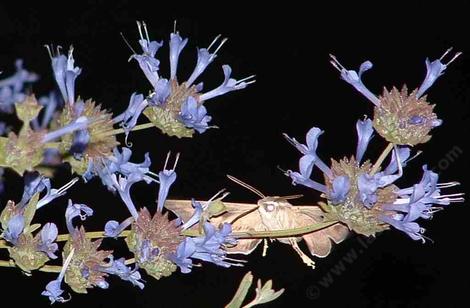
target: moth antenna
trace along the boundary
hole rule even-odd
[[[257,195],[262,198],[266,198],[266,196],[260,192],[260,191],[248,184],[230,175],[227,175],[228,178],[232,181],[245,188],[249,190]]]
[[[298,199],[303,197],[305,195],[299,194],[295,195],[290,195],[281,197],[282,199],[289,200]]]

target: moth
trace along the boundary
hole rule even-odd
[[[302,196],[266,196],[253,187],[231,176],[228,176],[231,180],[255,193],[261,198],[256,204],[223,202],[226,208],[225,212],[218,216],[210,218],[210,222],[216,226],[225,222],[232,223],[232,232],[268,231],[281,230],[304,227],[310,225],[323,222],[325,218],[324,213],[319,206],[294,206],[288,201]],[[312,256],[324,258],[330,253],[332,246],[332,241],[337,244],[345,240],[349,233],[349,229],[341,223],[337,223],[321,230],[295,237],[271,239],[292,246],[305,264],[314,268],[314,261],[299,248],[298,244],[303,238]],[[187,221],[194,212],[190,200],[166,200],[165,207],[180,217],[183,221]],[[264,239],[239,239],[238,244],[234,247],[227,248],[227,254],[242,254],[247,255],[252,253]],[[267,247],[267,242],[265,238],[264,243],[263,257],[266,253]]]

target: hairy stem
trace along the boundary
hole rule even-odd
[[[105,236],[103,231],[95,231],[91,232],[86,232],[86,237],[91,239],[100,238],[104,238]],[[70,235],[68,234],[62,234],[58,236],[56,241],[59,242],[64,241],[68,241],[70,237]],[[126,237],[128,236],[130,232],[129,230],[125,230],[118,236],[121,237]]]
[[[233,232],[232,235],[236,238],[240,239],[259,238],[273,238],[288,237],[297,236],[314,232],[328,227],[339,222],[335,220],[336,221],[327,221],[303,227],[281,230],[260,231],[246,232]],[[186,230],[182,232],[182,235],[189,236],[199,236],[203,235],[196,230]]]
[[[273,238],[288,237],[297,236],[314,232],[328,227],[339,222],[335,220],[333,221],[326,221],[316,224],[311,225],[304,227],[295,228],[280,230],[261,231],[243,232],[233,232],[232,235],[237,238],[241,239],[248,238]],[[104,238],[104,231],[94,231],[92,232],[86,232],[86,237],[91,239],[98,238]],[[195,237],[204,235],[198,230],[186,230],[181,232],[181,235],[186,236]],[[69,239],[69,234],[62,234],[57,237],[57,242],[66,241]],[[127,237],[131,230],[124,230],[118,237]]]
[[[377,172],[388,155],[393,149],[394,148],[394,144],[390,142],[381,154],[373,166],[371,171],[370,174],[371,176],[375,174]]]
[[[100,137],[104,137],[108,136],[121,134],[125,132],[126,131],[122,128],[118,128],[120,129],[115,129],[99,135]],[[140,124],[135,126],[131,131],[135,131],[142,130],[153,127],[155,127],[155,125],[153,123],[149,122],[148,123]]]
[[[48,265],[44,265],[44,266],[38,269],[38,271],[45,272],[54,273],[58,273],[61,271],[62,267],[60,266]],[[0,260],[0,267],[16,267],[16,265],[13,260]]]

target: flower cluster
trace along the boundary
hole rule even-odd
[[[155,127],[168,136],[191,137],[197,132],[203,133],[213,126],[205,105],[206,101],[233,91],[242,89],[255,82],[253,75],[239,80],[231,78],[232,68],[222,64],[224,80],[217,88],[205,91],[200,77],[214,60],[227,40],[217,36],[207,48],[197,48],[197,63],[185,82],[177,78],[180,55],[189,42],[174,29],[169,38],[169,75],[165,78],[160,72],[160,60],[155,56],[164,43],[150,40],[146,24],[138,22],[140,53],[134,51],[129,60],[135,60],[151,85],[148,95],[133,93],[124,112],[116,116],[91,99],[82,99],[76,92],[75,83],[83,69],[76,66],[72,46],[65,55],[61,47],[47,46],[57,90],[36,99],[30,88],[39,76],[25,69],[22,60],[16,60],[16,73],[0,80],[0,113],[14,114],[22,123],[21,128],[10,127],[9,123],[0,121],[0,194],[4,188],[2,178],[5,169],[10,169],[24,178],[24,190],[19,202],[9,201],[0,213],[0,248],[8,251],[10,260],[0,260],[0,266],[18,267],[28,275],[33,271],[55,272],[59,275],[47,284],[42,294],[53,303],[69,301],[70,296],[64,296],[64,282],[74,293],[87,293],[91,288],[109,289],[109,276],[114,275],[141,289],[145,287],[145,277],[161,279],[179,272],[187,274],[201,261],[223,267],[242,266],[245,261],[232,258],[227,254],[250,254],[263,239],[277,239],[292,246],[306,264],[313,265],[313,261],[298,248],[297,241],[304,237],[313,255],[324,257],[331,250],[332,241],[339,244],[351,230],[361,235],[372,236],[391,227],[401,230],[415,240],[425,240],[424,229],[416,222],[419,218],[430,219],[435,213],[451,203],[464,201],[461,193],[445,194],[440,191],[457,186],[457,182],[440,183],[437,174],[424,165],[421,181],[410,187],[400,188],[396,182],[405,175],[403,170],[411,160],[412,146],[429,141],[431,130],[442,124],[424,94],[460,52],[444,65],[441,60],[449,54],[450,49],[437,61],[426,60],[427,75],[419,88],[410,92],[406,88],[386,90],[378,97],[366,88],[361,79],[362,74],[373,66],[370,61],[363,62],[358,72],[345,69],[333,55],[331,62],[340,72],[343,79],[354,87],[374,104],[373,120],[366,118],[356,122],[358,140],[355,155],[325,163],[317,153],[322,130],[314,126],[307,132],[305,145],[285,134],[286,139],[301,152],[298,171],[285,171],[294,184],[300,184],[320,192],[326,202],[302,208],[307,215],[295,220],[302,207],[293,207],[286,197],[266,197],[254,188],[249,188],[263,198],[257,205],[243,204],[237,208],[222,201],[228,194],[222,190],[205,202],[178,200],[181,211],[173,211],[175,200],[168,200],[171,188],[177,179],[178,152],[171,165],[171,152],[167,156],[160,172],[153,172],[151,157],[147,152],[141,162],[131,162],[132,150],[127,138],[131,131]],[[95,213],[91,206],[69,200],[64,214],[67,232],[61,235],[55,222],[41,224],[33,222],[41,208],[58,201],[78,181],[88,182],[95,177],[113,194],[118,196],[129,212],[128,217],[119,222],[114,216],[104,224],[102,231],[87,232],[84,225],[77,225],[78,217],[82,222]],[[156,204],[145,207],[135,203],[131,191],[134,184],[142,182],[151,185],[158,184]],[[375,163],[363,158],[375,132],[390,143]],[[274,292],[269,281],[263,286],[259,282],[255,299],[245,307],[270,302],[283,292]],[[58,189],[53,188],[54,169],[67,167],[77,176]],[[102,241],[119,242],[122,238],[128,249],[127,256],[101,248]],[[233,300],[229,307],[240,307],[251,280]],[[260,226],[242,225],[247,215],[259,215]],[[316,166],[322,172],[324,180],[319,182],[311,178]],[[148,119],[147,123],[137,124],[142,114]],[[125,133],[124,145],[116,136]],[[50,265],[61,260],[61,265]]]
[[[294,138],[284,135],[303,155],[299,161],[299,172],[288,170],[285,174],[292,179],[293,184],[300,184],[321,192],[326,201],[322,206],[328,217],[338,220],[357,233],[369,236],[393,227],[404,232],[413,239],[425,241],[424,229],[415,221],[419,218],[430,219],[434,213],[453,202],[463,202],[463,193],[441,194],[441,190],[459,185],[458,182],[439,183],[437,174],[424,165],[422,178],[419,183],[407,188],[399,188],[394,183],[403,176],[403,169],[411,159],[411,146],[429,141],[431,129],[443,124],[432,111],[433,106],[428,103],[423,95],[452,61],[459,57],[459,52],[445,65],[440,61],[450,52],[450,48],[441,58],[432,62],[426,59],[427,74],[425,79],[419,88],[409,94],[405,85],[400,92],[394,87],[390,93],[385,89],[382,97],[377,97],[365,87],[361,80],[362,74],[373,66],[369,60],[362,64],[358,72],[345,69],[334,56],[331,56],[333,66],[339,70],[342,78],[372,102],[375,106],[373,120],[367,118],[357,121],[356,126],[358,141],[355,155],[337,161],[332,158],[329,166],[317,154],[318,140],[323,131],[316,127],[311,128],[306,135],[306,144],[301,144]],[[390,143],[379,159],[373,166],[369,160],[363,160],[367,147],[373,136],[375,131]],[[324,184],[311,179],[314,166],[321,170],[324,177]],[[390,151],[391,155],[388,165],[381,165]]]

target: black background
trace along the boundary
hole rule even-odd
[[[126,62],[131,53],[118,34],[122,31],[134,47],[138,47],[135,20],[146,20],[152,39],[168,39],[176,18],[182,35],[191,39],[180,61],[180,81],[191,73],[195,60],[195,46],[206,47],[215,35],[221,33],[231,39],[203,77],[206,89],[218,85],[222,78],[221,65],[225,63],[232,65],[235,78],[257,74],[257,83],[247,89],[209,101],[206,106],[213,117],[213,124],[221,126],[191,140],[169,138],[152,129],[131,134],[135,161],[141,161],[145,152],[151,152],[153,171],[161,170],[167,151],[181,152],[177,181],[171,192],[171,197],[208,198],[224,186],[231,191],[230,201],[255,202],[256,197],[226,180],[225,174],[230,173],[252,184],[268,195],[306,194],[301,203],[312,203],[318,200],[318,193],[294,186],[275,166],[296,169],[299,155],[280,135],[283,131],[302,140],[309,127],[318,126],[326,131],[320,140],[319,153],[324,160],[353,154],[356,140],[355,122],[365,114],[371,115],[373,105],[338,78],[338,73],[328,64],[328,53],[334,53],[347,68],[355,69],[367,58],[375,67],[365,75],[365,82],[373,92],[379,93],[383,86],[419,86],[425,74],[424,57],[438,58],[450,45],[465,53],[431,89],[428,96],[444,125],[434,131],[431,142],[417,147],[425,152],[406,168],[406,175],[398,184],[404,187],[420,179],[422,164],[427,163],[441,173],[441,181],[459,180],[466,187],[469,109],[470,45],[466,20],[469,9],[467,3],[430,6],[422,0],[409,5],[392,2],[380,6],[331,4],[326,6],[289,3],[263,5],[255,10],[254,3],[220,2],[211,5],[158,2],[143,3],[122,1],[82,1],[77,5],[65,1],[31,5],[18,1],[11,5],[0,4],[0,67],[7,75],[12,72],[14,59],[23,57],[27,68],[40,74],[42,78],[33,88],[37,95],[44,94],[54,86],[49,61],[44,44],[74,45],[76,64],[84,69],[77,83],[77,93],[85,98],[91,97],[116,113],[124,110],[133,91],[147,93],[149,85],[135,62]],[[418,243],[397,231],[386,232],[365,249],[354,235],[335,249],[327,259],[317,260],[317,270],[307,269],[289,246],[272,244],[267,256],[262,259],[260,248],[254,252],[245,268],[223,269],[207,264],[188,275],[178,273],[159,282],[149,279],[143,292],[128,284],[112,278],[110,290],[91,290],[88,295],[75,295],[66,306],[87,307],[164,307],[168,306],[217,307],[228,302],[243,274],[249,270],[262,280],[273,279],[275,288],[287,288],[286,293],[271,306],[362,307],[400,307],[463,306],[469,289],[467,245],[468,209],[465,204],[456,204],[423,225],[434,242]],[[96,214],[85,223],[88,230],[99,230],[107,219],[124,219],[128,214],[123,204],[94,180],[88,185],[80,183],[69,192],[69,198],[94,208]],[[35,272],[32,279],[12,269],[1,269],[1,298],[22,306],[31,301],[36,307],[49,305],[47,299],[39,295],[53,275]],[[53,220],[65,231],[63,219],[67,198],[62,198],[41,211],[39,221]],[[154,207],[156,186],[136,185],[133,194],[136,205]],[[19,200],[23,181],[9,171],[7,175],[7,192],[2,197],[3,205],[8,198]],[[375,137],[367,155],[375,159],[386,143]],[[163,73],[168,69],[168,49],[159,50]],[[64,171],[54,180],[55,186],[65,183],[71,176]],[[352,252],[358,253],[355,261],[349,263],[343,258]],[[123,243],[106,241],[104,247],[119,247]],[[462,153],[449,159],[452,151]],[[325,276],[333,279],[325,286]]]

